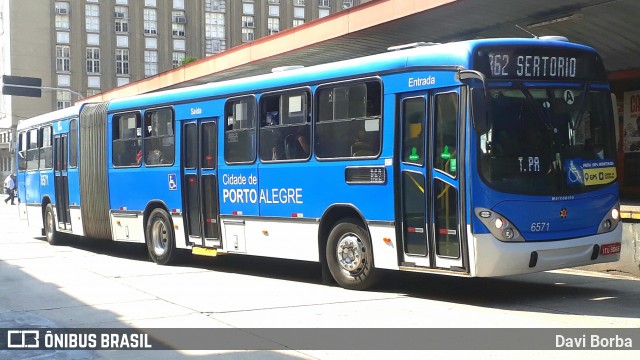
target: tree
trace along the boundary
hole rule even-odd
[[[186,56],[182,61],[182,65],[185,65],[195,61],[199,59],[198,58],[193,56]]]

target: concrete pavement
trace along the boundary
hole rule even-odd
[[[17,207],[0,203],[0,328],[48,327],[53,328],[229,328],[238,329],[279,327],[284,328],[406,328],[443,327],[480,328],[486,327],[576,328],[640,328],[640,283],[634,278],[576,271],[546,273],[496,279],[466,279],[419,274],[397,273],[385,274],[385,284],[366,293],[321,285],[319,265],[243,257],[193,258],[178,266],[160,266],[148,261],[145,246],[83,239],[72,239],[65,246],[51,246],[42,238],[26,234],[18,219]],[[397,358],[398,352],[295,350],[286,349],[275,351],[58,351],[42,352],[22,351],[0,352],[0,358],[53,358],[57,359],[116,358],[171,359],[196,356],[261,359],[339,359],[347,355],[353,358]],[[530,353],[521,351],[500,353],[506,358],[568,358],[627,358],[628,354],[617,352]],[[243,343],[283,347],[276,339],[240,331]],[[500,358],[495,352],[462,352],[462,356]],[[426,352],[404,351],[402,357],[424,357]],[[427,352],[431,356],[451,356],[450,352]]]

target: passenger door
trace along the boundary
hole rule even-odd
[[[403,95],[400,99],[401,136],[400,143],[400,185],[401,189],[402,243],[401,265],[405,267],[423,267],[459,271],[466,271],[463,250],[464,227],[462,221],[460,187],[463,169],[458,151],[461,150],[460,101],[460,92],[455,89],[445,91],[431,92],[418,92]]]
[[[185,207],[185,226],[187,230],[188,242],[194,246],[212,248],[220,248],[222,244],[220,234],[217,168],[217,117],[208,119],[200,119],[184,123],[182,131],[183,157],[183,183],[184,192],[183,196]]]
[[[58,229],[63,230],[71,231],[71,219],[69,205],[68,167],[67,157],[68,155],[68,135],[66,134],[59,134],[54,136],[54,181],[56,202],[55,204],[58,223]]]

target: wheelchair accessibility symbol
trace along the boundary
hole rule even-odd
[[[176,174],[168,174],[168,180],[169,190],[177,190],[177,179]]]
[[[584,183],[582,171],[582,165],[578,161],[574,162],[571,158],[565,165],[567,173],[567,181],[569,185],[578,185]]]

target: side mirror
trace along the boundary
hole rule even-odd
[[[482,87],[472,87],[471,92],[471,109],[474,129],[481,134],[486,133],[490,128],[488,112],[488,105],[489,103],[488,94],[486,90],[486,83],[484,75],[480,72],[475,70],[462,70],[458,73],[458,77],[461,82],[469,86],[473,80],[481,81]]]
[[[488,100],[484,88],[473,88],[471,91],[471,105],[473,124],[474,129],[480,134],[486,133],[490,128],[488,112]]]

